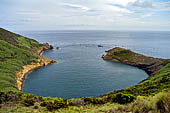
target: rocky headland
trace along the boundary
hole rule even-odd
[[[154,74],[170,61],[169,59],[154,58],[152,57],[144,56],[144,55],[133,52],[130,50],[118,47],[114,48],[105,52],[107,53],[106,55],[102,57],[105,60],[110,60],[116,62],[118,62],[134,66],[139,68],[143,70],[149,75],[150,75],[150,76]]]
[[[43,46],[38,47],[38,50],[37,48],[32,50],[33,54],[37,56],[38,56],[43,52],[47,50],[49,50],[53,49],[53,46],[48,44],[49,43],[45,43],[43,44],[41,45]]]
[[[18,90],[20,91],[22,90],[22,86],[25,78],[25,75],[29,73],[34,70],[43,66],[47,66],[47,65],[56,63],[56,61],[52,60],[42,56],[40,56],[41,53],[47,50],[53,49],[53,47],[47,43],[44,44],[36,49],[34,51],[33,49],[33,54],[37,56],[38,58],[39,59],[35,62],[31,62],[30,64],[26,65],[23,66],[21,70],[16,72],[16,82]]]

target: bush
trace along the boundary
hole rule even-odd
[[[158,95],[156,95],[154,100],[157,101],[155,103],[157,110],[161,113],[170,113],[170,92],[166,93],[164,92],[159,93]]]
[[[0,92],[0,104],[1,104],[5,101],[5,97],[3,96],[5,96],[3,92]]]
[[[40,106],[48,108],[47,109],[47,110],[52,111],[56,109],[64,108],[68,106],[67,104],[67,100],[58,98],[56,99],[48,99],[41,103]]]
[[[170,63],[170,60],[165,60],[163,63],[164,66]]]
[[[34,106],[34,109],[38,109],[39,108],[36,104],[36,106]]]
[[[104,104],[105,103],[103,99],[102,98],[92,97],[85,97],[84,100],[85,103],[90,104]]]
[[[2,104],[5,100],[5,98],[4,97],[0,97],[0,104]]]
[[[115,102],[120,104],[124,104],[133,102],[135,99],[136,98],[132,95],[128,94],[119,93],[115,95],[113,95],[112,100],[112,102]]]
[[[21,99],[22,99],[22,103],[26,106],[28,107],[29,106],[34,106],[34,105],[36,98],[34,95],[28,94],[22,94]]]
[[[23,102],[25,106],[28,106],[26,107],[30,106],[34,106],[35,100],[31,98],[26,98]]]
[[[159,93],[156,95],[152,97],[151,96],[146,98],[147,97],[138,96],[136,100],[134,100],[136,101],[132,103],[131,107],[130,107],[132,112],[137,113],[147,113],[145,112],[149,113],[147,112],[156,113],[170,113],[170,92],[162,92],[160,93]]]
[[[136,100],[134,100],[136,101],[132,103],[131,107],[130,107],[133,112],[134,113],[148,113],[148,112],[153,110],[154,108],[154,107],[151,101],[153,99],[149,97],[147,98],[143,96],[138,96]]]

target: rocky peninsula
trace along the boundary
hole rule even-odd
[[[16,72],[16,81],[18,82],[16,82],[18,90],[20,91],[22,90],[22,86],[25,78],[25,75],[29,73],[34,70],[43,66],[46,66],[50,64],[56,63],[56,61],[52,60],[42,56],[40,56],[41,53],[47,50],[53,49],[53,47],[47,43],[44,44],[36,49],[37,50],[33,50],[34,55],[38,57],[38,58],[37,62],[32,62],[29,64],[23,66],[21,70]]]
[[[133,52],[130,50],[118,47],[114,48],[105,52],[107,53],[106,55],[102,57],[105,60],[110,60],[116,62],[118,62],[126,64],[137,67],[145,71],[149,76],[153,75],[158,71],[165,65],[169,62],[170,62],[170,60],[168,59],[155,58],[151,57],[145,56],[144,55]]]

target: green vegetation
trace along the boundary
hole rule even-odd
[[[29,62],[37,61],[37,56],[34,56],[32,53],[32,49],[34,49],[41,45],[36,41],[25,37],[21,37],[21,36],[10,32],[0,28],[0,85],[0,91],[17,91],[16,85],[16,81],[15,76],[16,71],[20,70],[23,65],[27,64],[31,63]]]
[[[139,96],[139,98],[138,96],[134,103],[133,102],[130,106],[131,109],[130,110],[136,113],[140,113],[152,111],[154,113],[169,113],[170,111],[170,92],[163,92],[159,93],[156,95],[152,97],[147,97],[149,98]]]
[[[98,97],[85,97],[81,99],[87,104],[91,104],[95,105],[98,104],[102,104],[106,103],[106,100]]]
[[[20,37],[16,38],[16,40],[18,44],[21,48],[30,49],[36,48],[40,46],[40,44],[36,41],[35,40],[24,37]]]
[[[124,104],[118,104],[110,102],[109,102],[105,104],[91,104],[80,106],[76,106],[70,105],[69,101],[67,100],[62,99],[58,98],[47,98],[34,96],[30,94],[26,94],[20,93],[13,95],[15,94],[2,95],[5,96],[7,97],[5,98],[13,98],[13,100],[15,103],[15,104],[11,101],[7,103],[8,102],[3,102],[1,105],[0,112],[4,113],[5,112],[9,112],[26,113],[30,112],[37,113],[47,113],[51,112],[56,113],[120,113],[124,112],[143,113],[149,113],[147,112],[154,113],[169,113],[170,111],[170,92],[161,92],[153,96],[148,96],[150,97],[142,96],[137,96],[136,101],[135,99],[132,103]],[[26,99],[24,98],[34,99],[34,104],[32,104],[28,106],[17,100],[22,100],[22,98]]]
[[[0,40],[3,40],[13,45],[17,45],[17,43],[15,39],[17,37],[21,37],[21,35],[16,34],[1,28],[0,29]]]
[[[164,66],[170,63],[170,60],[168,59],[163,62],[163,66]]]
[[[118,51],[114,53],[115,56],[113,57],[116,57],[122,60],[126,60],[131,61],[131,59],[134,53],[132,51],[128,50],[120,50],[122,51]]]
[[[0,104],[4,106],[9,104],[16,104],[20,105],[24,107],[28,107],[35,106],[39,108],[44,107],[48,110],[51,111],[62,108],[64,108],[69,107],[67,106],[71,104],[71,101],[69,101],[65,99],[59,98],[43,97],[39,97],[32,94],[25,93],[19,92],[15,92],[12,91],[8,92],[0,92]]]
[[[46,98],[48,99],[44,99],[42,103],[41,102],[40,106],[48,108],[46,109],[50,111],[56,110],[61,108],[65,108],[68,107],[69,103],[68,105],[67,100],[59,98]]]
[[[117,94],[116,94],[112,96],[112,100],[111,101],[115,103],[124,104],[130,103],[134,101],[135,99],[136,98],[132,95],[128,94],[119,93]]]
[[[29,94],[22,94],[17,97],[21,98],[22,101],[20,102],[23,103],[26,107],[33,106],[34,106],[35,100],[37,99],[36,96]]]

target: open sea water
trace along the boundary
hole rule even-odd
[[[144,31],[121,31],[123,32],[115,31],[81,31],[75,30],[73,31],[29,31],[19,32],[23,35],[37,40],[42,43],[48,42],[50,44],[54,46],[54,49],[44,52],[42,55],[49,58],[56,60],[58,64],[54,64],[38,69],[27,75],[26,79],[23,86],[23,92],[32,93],[38,96],[42,96],[61,97],[66,99],[79,97],[90,96],[98,96],[106,93],[112,91],[131,86],[136,84],[149,76],[142,70],[138,69],[138,68],[123,64],[109,61],[104,61],[101,57],[105,52],[105,51],[115,47],[121,47],[126,48],[139,53],[149,56],[163,58],[170,58],[170,32]],[[59,51],[55,49],[56,47],[60,47]],[[98,45],[102,45],[104,47],[98,47]]]

